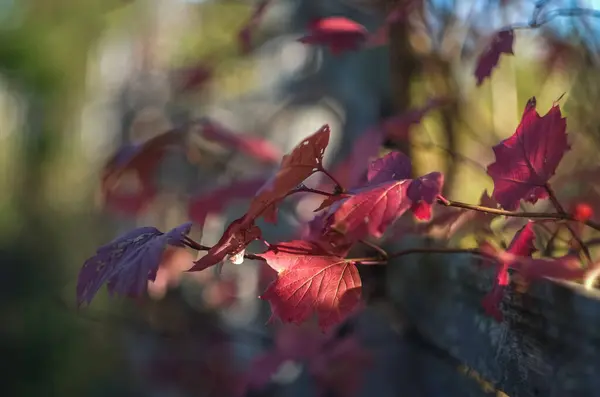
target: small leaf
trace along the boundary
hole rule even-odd
[[[328,47],[333,55],[338,55],[346,51],[357,50],[364,44],[368,36],[368,32],[365,27],[358,23],[349,19],[342,17],[329,17],[314,21],[309,27],[309,33],[305,36],[299,39],[300,42],[311,45],[320,45]]]
[[[193,267],[188,272],[200,271],[217,264],[223,261],[227,256],[232,257],[241,252],[253,241],[261,238],[261,231],[253,222],[249,221],[244,217],[233,221],[227,228],[218,242],[201,258],[195,262]]]
[[[412,165],[410,160],[407,156],[400,152],[390,152],[389,154],[372,162],[368,168],[367,178],[369,183],[375,185],[384,182],[398,180],[410,179],[412,175]]]
[[[484,79],[490,76],[493,69],[497,66],[501,54],[513,55],[514,34],[513,30],[501,30],[493,36],[490,43],[484,52],[481,54],[476,63],[475,76],[477,80],[477,86],[481,85]]]
[[[283,321],[299,324],[307,320],[314,312],[317,316],[319,324],[323,330],[339,323],[359,306],[361,295],[361,281],[356,266],[342,257],[327,252],[320,246],[312,242],[296,240],[270,246],[267,252],[261,255],[273,269],[278,272],[278,277],[267,289],[260,298],[270,302],[273,315]]]
[[[148,281],[154,281],[164,252],[168,245],[183,247],[183,239],[189,232],[191,228],[191,223],[186,223],[164,234],[154,227],[144,227],[133,230],[107,244],[99,248],[94,256],[86,260],[78,275],[77,294],[78,305],[89,304],[102,285],[106,283],[110,293],[137,297],[142,295],[146,290]]]
[[[307,178],[315,172],[322,168],[323,155],[329,142],[330,130],[328,125],[324,125],[317,132],[305,139],[288,154],[283,157],[281,164],[278,170],[257,193],[250,205],[246,219],[253,220],[263,215],[267,221],[275,223],[276,219],[276,205]]]
[[[276,163],[280,161],[282,154],[279,149],[268,141],[259,137],[255,137],[231,131],[213,121],[207,120],[202,123],[202,135],[208,140],[220,143],[222,145],[235,151],[243,153],[259,161],[266,163]]]
[[[571,148],[567,142],[566,125],[566,119],[562,117],[559,106],[555,104],[545,116],[541,117],[536,110],[536,102],[535,97],[529,100],[520,123],[514,134],[497,145],[493,147],[496,161],[488,166],[487,171],[494,181],[494,190],[492,196],[504,208],[508,210],[516,210],[521,199],[534,204],[540,199],[548,198],[548,194],[544,186],[554,174],[563,156]]]

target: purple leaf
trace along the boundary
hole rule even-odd
[[[154,281],[166,245],[183,246],[183,239],[190,231],[192,223],[185,223],[173,229],[166,234],[153,227],[143,227],[135,229],[99,248],[94,256],[86,260],[78,275],[77,294],[78,305],[89,304],[102,285],[106,283],[110,293],[137,297],[142,295],[146,290],[148,280]]]
[[[476,65],[475,76],[477,80],[477,86],[481,85],[484,79],[490,76],[493,69],[497,66],[501,53],[512,55],[513,53],[514,34],[512,30],[503,30],[496,33],[493,37],[491,42],[486,49],[480,56]]]
[[[566,119],[562,117],[559,105],[555,104],[545,116],[541,117],[536,110],[536,100],[534,96],[528,102],[520,123],[514,134],[497,145],[493,147],[496,161],[488,166],[487,171],[494,181],[494,190],[492,196],[505,210],[516,210],[522,198],[534,205],[539,199],[547,198],[548,194],[544,186],[554,174],[563,156],[570,148],[567,141],[566,126]]]

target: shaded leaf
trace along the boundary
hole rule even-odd
[[[304,44],[325,46],[329,48],[332,54],[338,55],[346,51],[357,50],[364,44],[368,36],[368,32],[365,27],[358,23],[344,17],[328,17],[317,20],[310,24],[308,34],[298,40]]]
[[[554,174],[564,154],[570,147],[567,141],[566,126],[566,119],[562,117],[559,105],[555,104],[545,116],[541,117],[536,110],[536,101],[534,96],[528,102],[520,123],[514,134],[497,145],[493,147],[496,161],[487,167],[487,172],[492,178],[494,182],[494,189],[492,196],[504,208],[508,210],[516,210],[521,199],[534,204],[540,199],[548,198],[548,194],[544,186]]]
[[[277,317],[283,321],[299,324],[309,319],[313,313],[317,315],[319,324],[322,329],[327,329],[339,323],[359,306],[361,295],[361,281],[356,266],[342,257],[327,252],[316,243],[300,240],[272,245],[265,253],[260,255],[278,274],[277,278],[262,295],[261,299],[269,301],[272,311],[272,318]]]
[[[153,227],[144,227],[135,229],[99,248],[94,256],[87,259],[79,273],[77,287],[77,299],[78,305],[89,304],[102,285],[106,283],[110,293],[136,297],[140,296],[146,291],[148,280],[155,280],[158,268],[167,245],[183,247],[183,239],[189,232],[191,228],[191,223],[187,223],[174,228],[166,234]]]
[[[221,262],[228,257],[236,256],[244,251],[248,244],[253,241],[261,238],[261,230],[252,222],[247,222],[245,216],[233,221],[227,228],[218,242],[201,258],[194,262],[194,266],[188,272],[193,272],[200,271],[217,264]]]
[[[367,175],[367,179],[369,183],[375,185],[384,182],[395,180],[399,180],[410,179],[412,175],[412,165],[410,160],[407,156],[400,152],[390,152],[389,154],[376,160],[369,164]]]
[[[484,52],[481,54],[476,63],[475,75],[478,86],[482,84],[483,80],[491,75],[493,69],[497,66],[501,54],[506,54],[513,55],[514,34],[513,30],[503,30],[494,34],[490,42]]]

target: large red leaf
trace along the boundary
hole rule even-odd
[[[144,227],[135,229],[99,248],[94,256],[86,260],[79,273],[77,287],[77,299],[78,305],[89,304],[102,285],[106,283],[110,293],[134,297],[141,296],[146,290],[148,281],[154,281],[167,245],[183,246],[182,241],[191,229],[191,222],[176,227],[167,233],[163,233],[152,227]]]
[[[227,228],[218,242],[201,258],[195,262],[193,267],[189,271],[191,272],[200,271],[217,264],[221,262],[228,257],[232,257],[238,255],[243,254],[248,244],[257,239],[261,239],[261,230],[252,222],[247,222],[244,216],[233,221]]]
[[[309,27],[309,33],[305,36],[299,39],[300,42],[312,45],[320,45],[328,47],[333,55],[337,55],[349,50],[357,50],[365,43],[368,36],[368,32],[365,27],[358,23],[349,19],[342,17],[329,17],[314,21]]]
[[[202,134],[206,139],[217,142],[227,147],[245,154],[265,163],[276,163],[280,161],[282,154],[280,150],[268,141],[262,138],[251,136],[244,134],[236,133],[211,120],[207,120],[202,123]]]
[[[554,174],[564,154],[570,147],[567,141],[566,126],[566,119],[562,117],[559,105],[555,104],[545,116],[541,117],[536,110],[536,100],[534,96],[528,101],[520,123],[514,134],[497,145],[493,147],[496,161],[488,166],[487,171],[494,181],[494,190],[492,196],[504,208],[508,210],[517,210],[521,198],[533,204],[540,199],[548,198],[548,194],[544,186]]]
[[[501,54],[513,55],[514,34],[513,30],[503,30],[494,34],[490,42],[485,50],[478,59],[476,64],[475,75],[478,86],[482,84],[483,80],[491,75],[492,71],[497,65]]]
[[[284,322],[290,322],[298,324],[308,320],[313,313],[317,315],[319,324],[322,329],[327,329],[339,323],[358,307],[361,297],[361,281],[355,264],[339,256],[326,252],[322,247],[315,243],[301,240],[297,240],[270,246],[267,252],[261,255],[273,269],[278,272],[278,277],[267,289],[260,298],[270,302],[274,318],[278,317]]]
[[[221,213],[232,201],[241,199],[252,198],[255,194],[266,182],[266,178],[260,177],[258,178],[239,181],[234,181],[228,185],[218,187],[208,192],[203,192],[192,198],[189,203],[188,212],[191,220],[199,224],[204,224],[207,216],[212,213]]]
[[[276,219],[276,205],[307,178],[315,172],[322,168],[323,155],[328,144],[330,133],[330,129],[328,125],[324,125],[317,132],[305,139],[288,154],[283,157],[280,167],[277,171],[258,192],[252,201],[246,217],[248,221],[253,221],[260,216],[263,215],[267,221],[274,223]]]

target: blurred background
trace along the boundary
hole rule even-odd
[[[392,25],[388,44],[334,56],[323,48],[297,42],[315,18],[334,15],[346,16],[374,32],[400,0],[273,0],[257,23],[249,23],[258,2],[238,0],[1,0],[0,5],[0,249],[2,270],[0,296],[1,391],[3,396],[230,396],[235,379],[253,357],[272,346],[272,328],[265,325],[271,311],[258,297],[272,276],[260,263],[226,264],[218,271],[208,270],[150,286],[149,297],[138,303],[109,299],[103,290],[89,308],[76,310],[75,291],[78,269],[97,247],[134,226],[151,225],[165,231],[190,219],[189,202],[233,181],[265,178],[279,165],[261,161],[197,135],[183,150],[175,150],[160,158],[152,178],[158,190],[149,201],[106,200],[99,186],[108,161],[116,155],[173,128],[188,129],[192,120],[210,120],[236,133],[264,139],[284,154],[326,122],[333,128],[326,161],[333,165],[350,155],[361,136],[384,119],[424,106],[430,98],[444,97],[449,104],[428,112],[403,140],[386,144],[410,154],[418,174],[439,169],[446,173],[445,195],[456,200],[477,203],[484,189],[493,188],[484,167],[494,160],[491,147],[514,132],[528,98],[536,96],[542,114],[561,96],[573,149],[564,159],[556,178],[558,195],[569,204],[581,200],[599,206],[597,185],[574,175],[574,171],[596,175],[597,145],[600,136],[599,21],[592,16],[556,17],[537,29],[518,29],[515,34],[514,56],[502,55],[493,75],[477,88],[472,71],[494,32],[512,23],[528,24],[538,2],[522,0],[416,0],[402,21]],[[389,312],[370,313],[361,330],[365,343],[375,353],[377,365],[369,371],[363,395],[395,396],[406,390],[394,367],[401,351]],[[315,201],[291,200],[282,209],[277,226],[263,226],[268,241],[291,239],[310,217]],[[315,389],[301,368],[290,366],[260,396],[313,396]],[[203,231],[194,229],[193,236],[207,245],[215,244],[226,225],[244,213],[244,201],[231,200],[223,210],[208,215]],[[543,2],[543,13],[558,9],[600,8],[597,1],[556,0]],[[240,45],[240,31],[251,31],[251,49]],[[460,246],[472,244],[474,236],[461,236]],[[123,189],[135,189],[136,180],[123,182]]]

